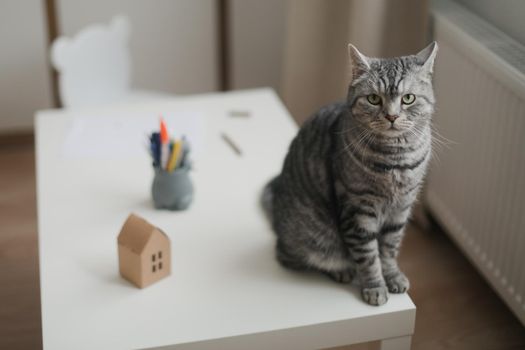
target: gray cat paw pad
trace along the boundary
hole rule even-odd
[[[389,292],[394,293],[404,293],[409,290],[410,285],[409,281],[406,276],[401,273],[391,277],[387,277],[386,280]]]
[[[388,299],[388,291],[386,286],[378,286],[380,287],[368,288],[363,288],[362,291],[362,296],[364,301],[371,305],[377,306],[382,305],[386,303]]]

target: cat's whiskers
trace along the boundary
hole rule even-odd
[[[445,137],[438,132],[432,124],[431,127],[431,133],[432,151],[432,155],[435,160],[436,158],[437,164],[441,163],[441,161],[439,157],[439,152],[437,151],[440,151],[445,148],[450,149],[452,145],[457,144],[457,143]]]
[[[411,132],[415,137],[416,139],[414,143],[414,144],[418,145],[422,143],[422,140],[426,138],[427,136],[424,130],[416,125],[415,123],[409,123],[411,124],[407,127],[407,131]]]
[[[364,129],[364,133],[363,137],[359,138],[358,142],[353,146],[354,153],[357,152],[357,154],[361,156],[361,162],[365,163],[365,159],[367,142],[373,135],[373,134],[370,130],[366,129]]]
[[[450,149],[450,146],[458,143],[456,142],[451,140],[440,134],[434,125],[431,125],[431,129],[433,138],[443,146],[448,149]]]
[[[366,135],[367,131],[368,130],[364,129],[357,135],[353,141],[348,144],[345,142],[346,138],[345,136],[347,136],[346,133],[343,137],[343,140],[344,148],[343,148],[338,156],[342,155],[350,149],[351,150],[355,150],[354,145],[355,147],[356,143],[359,143],[362,138]],[[353,128],[354,129],[358,127]]]
[[[434,140],[434,138],[432,134],[431,133],[430,140],[431,145],[430,149],[431,153],[430,155],[432,159],[435,159],[438,164],[441,162],[439,155],[436,151],[437,148],[441,147],[441,144],[436,147],[436,140]],[[425,133],[422,129],[415,126],[411,131],[420,135],[422,135],[419,137],[427,137]]]
[[[376,137],[377,137],[374,133],[370,133],[370,137],[367,140],[365,145],[365,149],[369,149],[370,145],[371,144],[375,143]],[[364,161],[364,156],[363,156],[362,160]],[[364,154],[364,152],[362,153]]]
[[[357,125],[355,126],[354,126],[350,128],[338,131],[333,132],[336,134],[345,134],[350,133],[350,132],[355,130],[361,126]]]
[[[434,148],[440,150],[443,148],[445,148],[449,149],[451,144],[455,143],[454,142],[445,138],[442,136],[431,126],[431,143],[433,150]],[[424,135],[424,130],[420,127],[415,126],[414,129],[415,130],[420,134],[422,134],[422,137],[426,137],[425,133]]]
[[[353,145],[353,149],[354,153],[356,150],[358,154],[361,154],[361,159],[364,160],[363,153],[363,143],[370,137],[371,133],[369,130],[365,129],[363,131],[363,136],[358,139]]]

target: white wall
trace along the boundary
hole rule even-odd
[[[480,16],[502,31],[522,44],[525,45],[525,1],[521,0],[456,0],[456,1]]]
[[[217,12],[215,0],[158,0],[154,1],[134,0],[56,0],[60,33],[71,37],[87,25],[93,23],[108,23],[113,16],[121,13],[130,16],[131,27],[132,81],[133,87],[182,94],[196,93],[216,90],[218,87]]]
[[[231,0],[230,5],[230,29],[229,33],[230,43],[230,76],[232,89],[239,89],[268,86],[280,91],[281,83],[285,34],[285,24],[287,13],[288,2],[283,0]]]
[[[51,89],[46,50],[46,32],[45,15],[43,5],[45,1],[37,0],[1,0],[0,5],[0,73],[0,133],[24,130],[31,130],[33,123],[33,115],[36,110],[51,107]]]
[[[114,15],[123,13],[130,17],[132,28],[130,44],[133,62],[133,84],[135,88],[147,89],[179,94],[187,94],[214,91],[219,88],[217,0],[158,0],[154,1],[134,0],[55,0],[59,33],[71,37],[90,23],[108,23]],[[42,0],[0,0],[0,44],[4,49],[0,57],[0,132],[31,128],[35,110],[47,108],[52,106],[47,41],[47,18]],[[284,0],[231,0],[229,9],[230,70],[231,88],[238,89],[269,86],[279,91],[281,86],[288,2]]]

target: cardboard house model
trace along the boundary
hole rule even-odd
[[[141,289],[169,275],[171,271],[171,256],[170,241],[167,235],[159,229],[149,223],[145,220],[131,213],[124,224],[118,237],[119,268],[121,276],[128,280]]]

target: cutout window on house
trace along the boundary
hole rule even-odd
[[[161,259],[162,257],[162,251],[159,251],[158,254],[158,258]]]
[[[154,253],[152,256],[152,262],[155,262],[156,261],[156,257]]]
[[[153,265],[152,268],[152,272],[156,272],[156,265]]]
[[[162,262],[159,262],[158,269],[161,270],[162,268]]]

